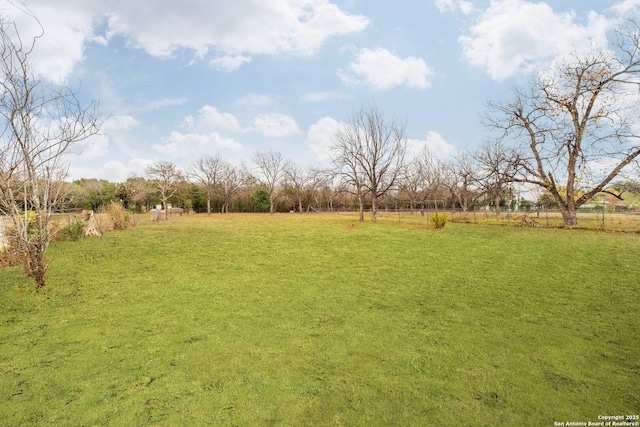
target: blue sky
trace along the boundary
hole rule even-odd
[[[44,26],[45,33],[34,53],[34,70],[49,81],[66,81],[80,89],[83,99],[98,99],[105,119],[102,134],[72,148],[70,178],[101,178],[120,183],[130,176],[144,176],[144,168],[155,161],[170,161],[185,169],[200,157],[219,154],[233,163],[251,165],[251,157],[257,152],[275,150],[303,167],[324,165],[337,126],[359,108],[373,103],[389,117],[406,121],[406,133],[415,152],[426,144],[436,156],[445,159],[458,150],[473,150],[488,135],[479,120],[488,99],[509,99],[513,85],[526,83],[535,70],[544,70],[556,57],[594,45],[605,45],[607,33],[623,19],[640,15],[640,0],[562,0],[538,2],[519,0],[468,1],[450,0],[156,0],[152,2],[139,0],[24,0]],[[22,36],[34,33],[34,23],[5,0],[0,0],[4,12],[16,21]]]

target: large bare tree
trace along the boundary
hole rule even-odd
[[[347,123],[341,125],[336,134],[336,141],[332,149],[332,159],[338,174],[346,178],[355,189],[360,203],[360,220],[363,220],[363,200],[366,195],[370,196],[372,208],[372,220],[377,221],[379,199],[398,183],[398,179],[403,171],[406,149],[405,125],[394,119],[390,121],[385,120],[384,114],[376,106],[369,106],[353,114]]]
[[[508,103],[490,103],[487,118],[488,125],[501,131],[501,137],[513,140],[518,172],[513,181],[535,184],[547,190],[560,208],[566,227],[577,226],[577,209],[591,199],[627,168],[637,164],[640,153],[640,127],[637,120],[640,115],[640,30],[637,23],[630,21],[615,33],[608,49],[595,49],[587,53],[575,53],[555,62],[549,71],[539,74],[526,90],[516,90],[514,99]]]
[[[44,30],[31,40],[22,40],[15,24],[0,14],[0,116],[2,120],[0,127],[0,214],[12,217],[14,229],[13,244],[24,257],[24,272],[33,278],[38,289],[45,286],[45,275],[48,264],[44,254],[52,239],[51,215],[62,205],[68,168],[67,159],[64,155],[72,144],[86,139],[98,133],[101,124],[96,103],[81,105],[76,92],[66,86],[53,85],[34,75],[32,68],[32,54],[35,44],[44,35]],[[27,9],[23,10],[39,24],[34,15]]]

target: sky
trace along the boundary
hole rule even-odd
[[[236,165],[251,166],[254,154],[272,150],[303,167],[326,167],[337,127],[360,109],[375,105],[387,119],[403,121],[412,154],[426,145],[434,155],[444,160],[463,150],[472,150],[488,137],[480,119],[488,100],[510,100],[514,86],[527,84],[534,72],[545,69],[557,56],[606,44],[607,34],[624,19],[640,16],[640,0],[549,0],[545,2],[518,0],[169,0],[23,0],[0,0],[0,11],[16,24],[23,39],[36,33],[36,22],[18,9],[30,9],[44,27],[44,35],[37,43],[32,57],[34,72],[48,82],[63,83],[80,90],[81,101],[98,100],[104,122],[100,134],[71,148],[69,179],[98,178],[120,183],[132,176],[143,176],[146,167],[158,161],[169,161],[186,170],[199,158],[218,155]]]

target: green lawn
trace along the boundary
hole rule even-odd
[[[175,426],[334,425],[553,426],[555,421],[598,421],[597,416],[640,413],[640,235],[591,231],[449,224],[442,230],[429,230],[418,216],[384,217],[377,223],[358,223],[353,215],[239,215],[181,216],[168,222],[152,223],[142,216],[136,229],[51,246],[47,289],[37,294],[18,268],[0,270],[0,425],[158,425]]]

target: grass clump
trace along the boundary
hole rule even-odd
[[[452,223],[439,233],[382,216],[377,223],[358,223],[356,217],[337,215],[191,215],[90,239],[51,245],[50,286],[40,293],[29,291],[18,269],[0,269],[0,420],[9,425],[467,425],[553,425],[554,421],[596,420],[599,413],[636,413],[640,405],[637,392],[640,347],[637,302],[640,291],[640,236],[575,230],[470,226]]]
[[[111,225],[110,229],[115,230],[124,230],[130,226],[130,219],[131,215],[129,211],[125,209],[122,203],[117,203],[112,201],[105,207],[105,213],[110,220]]]
[[[447,215],[443,213],[433,213],[430,218],[430,222],[433,226],[434,228],[439,229],[444,228],[447,222]]]

